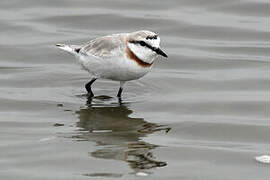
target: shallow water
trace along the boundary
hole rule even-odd
[[[64,179],[138,179],[138,177],[149,179],[201,179],[214,180],[243,179],[247,180],[262,179],[270,179],[269,165],[259,163],[254,160],[255,156],[270,154],[270,127],[269,123],[270,109],[270,42],[270,3],[265,0],[213,0],[129,1],[46,0],[11,0],[0,2],[0,132],[0,179],[25,179],[29,180]],[[119,83],[105,80],[96,81],[92,89],[97,96],[91,100],[85,96],[84,84],[89,80],[87,73],[83,71],[71,56],[54,48],[55,43],[68,43],[79,44],[96,37],[113,33],[134,31],[141,29],[147,29],[158,32],[162,40],[162,46],[169,56],[168,60],[158,60],[152,72],[140,80],[127,83],[121,103],[115,96]]]

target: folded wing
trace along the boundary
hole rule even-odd
[[[104,58],[108,57],[109,58],[115,56],[119,56],[125,52],[125,45],[126,47],[125,40],[125,35],[123,34],[116,34],[114,35],[106,36],[91,40],[91,41],[82,46],[79,52],[80,54],[90,56],[94,56]]]

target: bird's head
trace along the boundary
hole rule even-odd
[[[155,59],[156,59],[158,55],[160,55],[167,58],[168,57],[160,48],[160,37],[155,33],[150,31],[144,30],[140,31],[137,31],[129,34],[127,38],[127,45],[128,47],[136,56],[138,58],[144,62],[150,64],[152,64]]]

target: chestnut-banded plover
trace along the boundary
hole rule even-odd
[[[94,95],[91,89],[93,82],[100,78],[108,79],[118,81],[120,81],[120,87],[117,96],[120,97],[123,90],[123,86],[126,81],[135,80],[140,78],[146,74],[150,71],[157,56],[160,55],[164,57],[168,57],[160,48],[160,37],[155,33],[147,30],[135,31],[137,32],[127,33],[115,34],[97,38],[92,40],[87,43],[83,45],[74,45],[56,44],[57,47],[72,54],[77,58],[83,69],[90,73],[91,79],[85,86],[85,87],[90,97]]]

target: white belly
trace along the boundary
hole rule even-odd
[[[115,58],[117,57],[111,58],[100,58],[85,56],[79,56],[81,57],[77,57],[83,69],[87,70],[93,77],[100,78],[109,79],[119,81],[128,81],[138,79],[145,75],[146,74],[150,71],[152,66],[148,67],[143,67],[139,65],[135,61],[125,58],[127,57]]]

